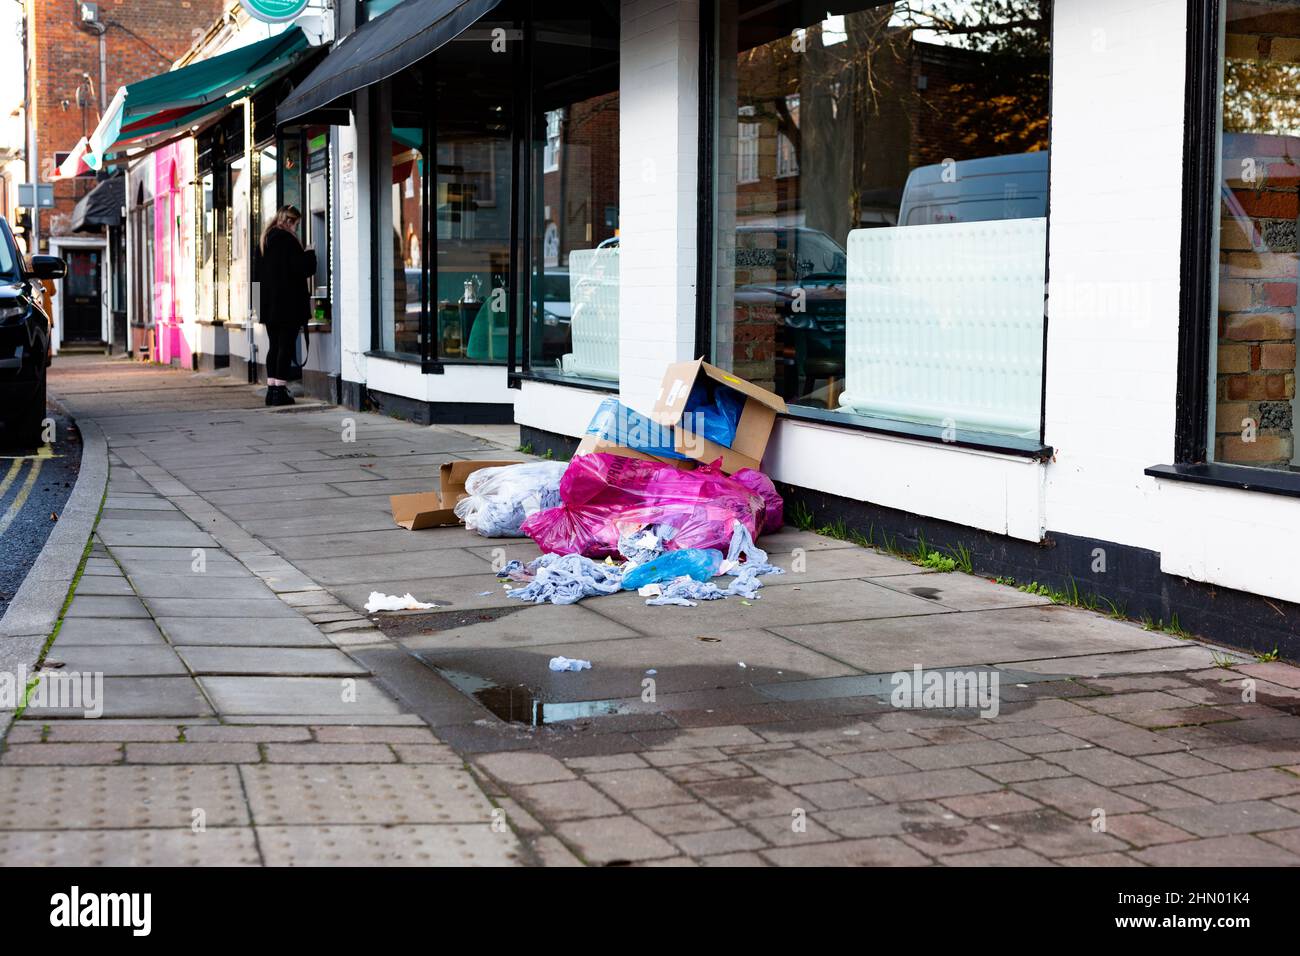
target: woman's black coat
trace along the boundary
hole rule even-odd
[[[266,325],[297,328],[308,324],[311,316],[310,296],[307,279],[315,274],[317,266],[314,252],[304,249],[295,235],[283,228],[274,228],[267,237],[259,265],[260,295],[259,309],[261,322]]]

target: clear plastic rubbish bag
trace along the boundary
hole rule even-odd
[[[522,535],[521,526],[528,517],[540,511],[558,506],[561,502],[559,485],[566,468],[565,462],[541,461],[486,468],[473,472],[466,480],[466,496],[453,507],[456,515],[468,529],[486,537],[517,537]]]

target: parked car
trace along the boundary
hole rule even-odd
[[[7,221],[0,217],[0,426],[5,444],[34,447],[41,443],[42,424],[46,417],[46,376],[50,360],[51,320],[42,307],[42,290],[38,280],[62,278],[67,268],[61,257],[34,255],[28,263],[20,253]]]
[[[911,171],[905,184],[897,222],[902,226],[957,222],[972,222],[1044,217],[1047,210],[1049,153],[1045,151],[987,157],[919,167]]]
[[[816,383],[842,379],[845,344],[845,312],[847,253],[829,234],[807,227],[743,225],[737,229],[734,267],[736,272],[735,307],[759,319],[766,312],[771,312],[779,323],[776,333],[777,363],[775,390],[788,400],[808,400],[816,390]]]

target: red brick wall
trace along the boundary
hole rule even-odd
[[[72,0],[27,0],[31,69],[32,120],[36,129],[41,181],[49,180],[55,152],[71,150],[84,133],[93,130],[99,119],[99,36],[80,29],[78,4]],[[120,86],[166,71],[221,14],[226,0],[99,0],[99,20],[110,25],[105,36],[106,83],[102,102],[108,102]],[[73,205],[94,186],[93,180],[55,183],[56,208],[41,212],[41,239],[67,232]],[[83,73],[89,73],[96,92],[85,115],[77,105],[77,89],[84,84]]]
[[[1277,97],[1283,104],[1290,95],[1291,69],[1300,41],[1294,34],[1300,27],[1292,13],[1278,11],[1242,19],[1235,4],[1225,45],[1232,80],[1225,106],[1222,175],[1231,196],[1221,201],[1218,324],[1214,350],[1217,366],[1212,455],[1216,461],[1288,469],[1295,453],[1293,410],[1296,386],[1297,223],[1300,214],[1300,137],[1262,134],[1236,128],[1242,124],[1238,87],[1249,87],[1252,96]]]

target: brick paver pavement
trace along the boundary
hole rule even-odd
[[[508,602],[491,570],[504,558],[535,556],[531,542],[481,540],[458,528],[408,532],[392,526],[387,496],[432,487],[441,460],[502,456],[502,449],[456,428],[427,428],[330,407],[266,410],[249,387],[213,377],[91,359],[58,363],[53,388],[79,419],[94,418],[109,436],[113,474],[93,553],[50,658],[67,670],[105,672],[105,716],[96,722],[30,712],[10,729],[0,767],[0,858],[7,862],[466,863],[705,865],[1252,865],[1300,863],[1300,671],[1064,606],[968,575],[927,573],[905,561],[790,528],[763,541],[789,574],[770,580],[759,601],[650,609],[630,593],[557,608]],[[998,710],[893,707],[890,674],[919,667],[998,676]],[[360,609],[371,589],[439,603],[431,614],[368,616]],[[552,674],[545,664],[555,654],[592,659],[592,671]]]

